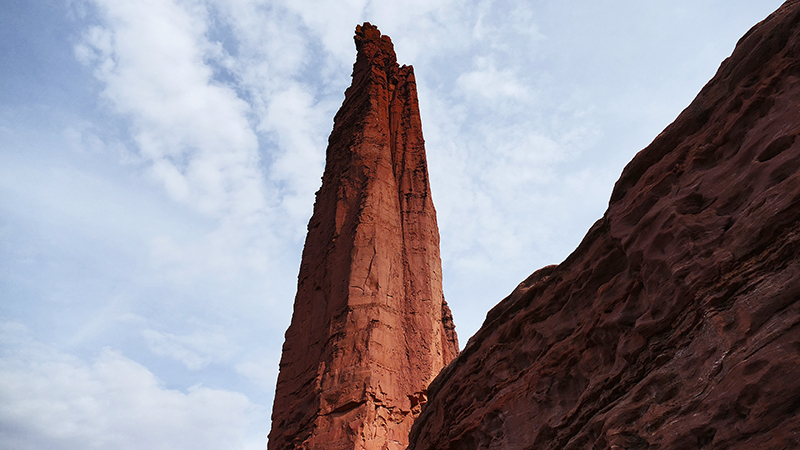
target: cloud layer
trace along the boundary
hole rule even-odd
[[[264,415],[243,394],[196,385],[182,391],[167,388],[145,367],[108,348],[104,348],[89,362],[32,340],[22,325],[11,323],[0,324],[0,341],[3,348],[0,371],[0,421],[3,425],[0,435],[0,444],[3,448],[20,450],[49,448],[70,449],[104,448],[125,449],[226,449],[246,448],[251,419]]]

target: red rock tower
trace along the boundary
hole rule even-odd
[[[309,225],[300,271],[292,321],[286,333],[276,391],[268,449],[406,449],[410,427],[426,398],[427,385],[458,352],[457,338],[449,309],[443,297],[438,228],[430,190],[413,67],[398,65],[391,40],[370,23],[356,27],[357,58],[342,107],[336,115],[326,155],[326,168]]]

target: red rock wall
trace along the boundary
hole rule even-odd
[[[327,151],[325,173],[310,222],[301,265],[292,321],[286,334],[274,405],[268,449],[405,449],[410,427],[426,399],[426,386],[459,351],[451,314],[443,297],[438,228],[430,191],[413,68],[398,66],[391,41],[368,22],[356,30],[357,61],[354,66],[352,86],[346,91],[344,103],[336,116]]]
[[[590,230],[581,244],[562,264],[538,270],[488,314],[484,325],[429,388],[430,399],[413,428],[409,449],[800,449],[800,189],[800,1],[792,0],[748,33],[691,105],[626,167],[613,192],[607,212]]]

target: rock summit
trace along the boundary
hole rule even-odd
[[[430,190],[413,67],[398,65],[391,40],[368,22],[356,28],[355,42],[357,51],[350,88],[335,119],[326,154],[326,166],[310,222],[302,258],[292,320],[285,337],[267,449],[349,450],[354,449],[406,449],[410,427],[426,401],[428,385],[459,350],[451,314],[443,296],[438,227]]]

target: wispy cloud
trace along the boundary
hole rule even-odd
[[[265,193],[257,149],[257,138],[248,121],[249,107],[232,88],[216,81],[213,69],[207,62],[215,45],[206,38],[208,18],[202,3],[184,2],[180,4],[169,0],[151,0],[139,2],[118,2],[99,0],[95,2],[101,24],[90,28],[76,49],[77,57],[94,67],[95,76],[105,85],[103,93],[113,109],[131,119],[134,137],[141,153],[149,162],[152,176],[163,184],[172,197],[210,215],[233,214],[247,216],[263,209]]]
[[[320,177],[308,168],[321,167],[321,159],[309,150],[321,145],[307,129],[314,124],[314,103],[305,89],[273,90],[300,68],[291,55],[302,54],[302,41],[298,53],[278,45],[280,36],[267,36],[260,48],[251,48],[262,36],[257,30],[271,29],[251,20],[263,17],[261,5],[243,1],[238,9],[225,10],[231,14],[212,18],[223,6],[201,1],[150,0],[142,2],[120,2],[92,0],[95,25],[88,27],[75,51],[79,59],[93,68],[94,75],[103,85],[102,95],[109,108],[129,121],[130,133],[143,170],[177,202],[207,218],[200,237],[170,231],[154,235],[149,243],[150,263],[162,279],[181,284],[204,283],[211,276],[231,282],[244,274],[265,280],[285,280],[276,267],[287,254],[286,247],[296,246],[302,237],[302,224],[311,209],[308,205]],[[212,26],[220,20],[238,33],[238,53],[232,56],[219,41],[211,40]],[[279,150],[274,152],[259,149],[259,140],[269,140],[263,130],[274,133]],[[255,89],[260,75],[273,82],[264,93]],[[263,65],[249,63],[259,56]]]
[[[105,348],[90,363],[33,340],[23,326],[12,323],[0,324],[0,400],[0,420],[4,431],[0,435],[0,447],[27,450],[46,448],[73,449],[99,448],[130,449],[240,449],[256,440],[253,436],[248,437],[251,421],[262,413],[243,394],[196,385],[184,391],[168,389],[145,367],[123,356],[120,352]]]
[[[168,357],[183,363],[189,370],[198,370],[213,362],[220,363],[229,361],[239,349],[228,338],[220,327],[210,327],[206,326],[187,335],[180,335],[148,329],[141,331],[151,351],[160,356]]]

